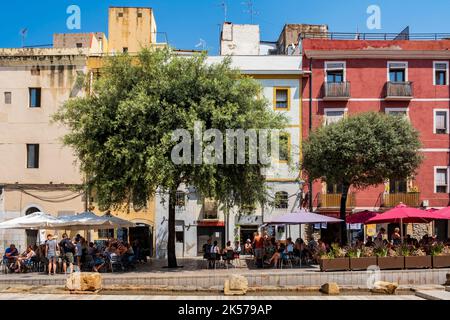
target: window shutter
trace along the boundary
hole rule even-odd
[[[447,129],[446,112],[441,111],[437,111],[435,117],[436,129],[445,130]]]
[[[438,186],[446,186],[447,184],[447,170],[445,169],[437,169],[436,174],[435,180],[436,178],[435,184]]]

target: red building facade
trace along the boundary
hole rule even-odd
[[[309,39],[303,39],[301,43],[303,62],[303,69],[312,72],[303,82],[302,93],[303,139],[307,139],[310,129],[336,121],[347,115],[371,111],[390,113],[400,116],[406,116],[420,133],[424,160],[415,177],[404,181],[387,181],[385,184],[362,191],[350,190],[348,210],[352,212],[364,210],[385,210],[402,202],[413,207],[438,208],[449,206],[450,150],[450,134],[449,125],[450,103],[449,69],[450,57],[450,40],[398,40],[384,41]],[[335,214],[339,213],[340,193],[340,186],[328,186],[319,181],[313,182],[312,199],[313,208],[323,213]],[[441,231],[448,235],[448,225]]]

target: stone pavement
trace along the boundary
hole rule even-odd
[[[429,300],[450,300],[450,292],[442,290],[430,290],[424,291],[420,290],[416,292],[416,296]]]
[[[265,300],[271,301],[276,300],[359,300],[424,300],[421,298],[413,295],[397,296],[255,296],[234,297],[216,296],[211,295],[205,296],[170,296],[128,295],[85,295],[41,294],[37,295],[29,294],[0,294],[0,300],[72,300],[93,300],[97,301],[106,300],[169,300],[177,300],[181,301],[186,300]]]

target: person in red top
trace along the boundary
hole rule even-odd
[[[254,238],[254,243],[253,247],[254,247],[256,263],[258,268],[262,268],[263,266],[263,256],[264,244],[264,240],[260,232],[257,232],[255,237]]]

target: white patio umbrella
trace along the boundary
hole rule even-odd
[[[135,224],[126,220],[116,217],[108,215],[98,216],[91,212],[85,212],[75,215],[60,217],[59,221],[52,225],[55,229],[74,230],[85,230],[102,229],[106,229],[126,227],[134,227]]]
[[[41,212],[36,212],[29,215],[24,216],[9,220],[0,223],[0,229],[30,229],[34,230],[45,229],[52,229],[52,225],[60,223],[60,220],[56,217],[52,216],[52,215]]]

